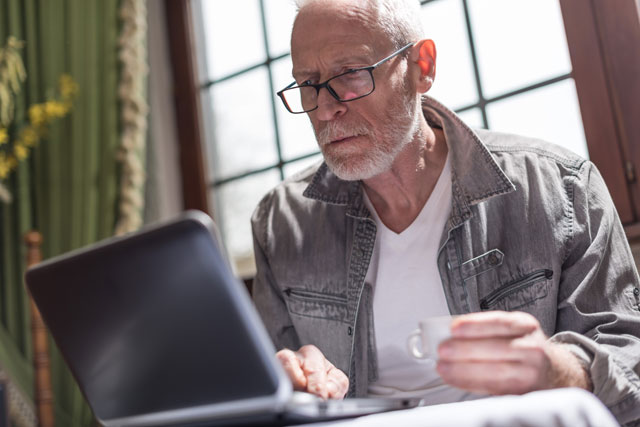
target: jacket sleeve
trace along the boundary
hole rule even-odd
[[[290,318],[288,310],[281,290],[273,274],[268,253],[268,229],[273,226],[269,206],[270,195],[267,195],[257,207],[251,219],[255,259],[257,271],[252,286],[252,297],[255,305],[269,334],[276,349],[280,350],[286,348],[297,350],[300,346],[298,337]]]
[[[590,374],[594,392],[612,412],[622,424],[640,420],[640,300],[638,296],[640,286],[637,270],[621,223],[602,177],[591,162],[585,162],[572,182],[573,201],[566,208],[569,219],[568,248],[563,265],[558,303],[557,332],[550,340],[556,342],[568,344],[570,349],[581,361]]]

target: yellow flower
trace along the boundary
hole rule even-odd
[[[23,161],[28,158],[32,148],[36,146],[42,138],[47,136],[50,125],[56,120],[64,117],[72,110],[74,97],[78,91],[78,85],[69,74],[60,75],[58,90],[55,97],[41,103],[31,105],[27,110],[28,121],[21,126],[17,139],[11,139],[6,125],[0,125],[0,146],[5,145],[0,152],[0,181],[8,177],[18,166],[19,162]]]
[[[35,126],[39,126],[45,123],[47,118],[46,119],[46,114],[45,109],[43,104],[35,104],[30,107],[28,112],[31,123]]]
[[[78,86],[71,76],[67,74],[62,74],[59,79],[59,89],[62,96],[66,99],[73,97],[78,91]]]
[[[49,101],[44,104],[44,109],[47,119],[63,117],[67,112],[65,107],[62,103],[55,101]]]
[[[30,126],[28,126],[21,130],[20,135],[20,139],[24,142],[24,146],[31,147],[37,144],[39,137],[38,133]]]
[[[28,154],[28,149],[22,144],[17,143],[14,147],[14,153],[17,159],[19,160],[23,160],[27,158]]]

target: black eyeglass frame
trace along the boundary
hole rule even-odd
[[[297,82],[295,81],[283,89],[277,92],[278,97],[281,99],[286,109],[293,114],[301,114],[310,112],[316,110],[318,107],[317,102],[315,107],[312,109],[301,111],[292,111],[287,102],[284,95],[285,91],[292,89],[311,87],[315,88],[318,96],[321,88],[326,88],[330,95],[340,102],[348,102],[357,100],[367,96],[374,92],[375,88],[375,80],[373,76],[373,70],[398,55],[402,53],[415,44],[411,42],[376,63],[369,66],[351,69],[345,72],[332,77],[321,83],[315,84],[305,84],[296,86]],[[372,83],[372,89],[367,93],[354,98],[342,100],[329,84],[330,81],[348,74],[351,74],[360,71],[368,71],[370,75]]]

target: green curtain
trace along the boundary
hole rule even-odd
[[[119,115],[117,89],[119,73],[118,52],[119,19],[118,14],[119,0],[0,0],[0,44],[4,44],[8,36],[12,35],[26,42],[22,53],[28,76],[16,104],[15,124],[23,122],[29,105],[43,101],[56,89],[59,76],[68,72],[78,84],[79,91],[70,114],[53,125],[48,136],[5,182],[14,196],[13,204],[0,204],[0,364],[27,395],[33,396],[33,378],[28,301],[23,284],[25,250],[22,237],[28,230],[35,229],[43,234],[43,256],[47,258],[113,235],[117,214],[118,180],[117,153],[119,141]],[[56,422],[57,426],[79,426],[94,425],[93,417],[53,343],[51,343],[51,358]]]

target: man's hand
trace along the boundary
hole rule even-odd
[[[314,394],[323,398],[343,399],[348,390],[349,380],[345,374],[326,359],[320,350],[316,347],[312,345],[302,346],[296,353],[288,349],[284,349],[276,353],[276,357],[279,359],[292,382],[295,390],[304,391]]]
[[[527,313],[494,311],[468,314],[457,317],[452,321],[452,338],[443,342],[438,349],[439,358],[437,370],[445,382],[453,386],[474,392],[492,394],[522,394],[530,391],[561,387],[579,387],[590,390],[591,382],[587,373],[573,354],[560,345],[549,342],[541,329],[538,320]]]

